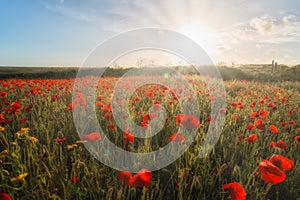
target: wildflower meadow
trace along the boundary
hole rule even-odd
[[[79,137],[74,122],[72,113],[76,110],[83,110],[89,107],[87,100],[92,97],[86,96],[79,90],[73,91],[76,79],[5,79],[0,82],[0,199],[148,199],[230,199],[234,200],[251,199],[284,199],[295,200],[300,198],[300,82],[279,81],[274,83],[239,80],[225,81],[226,97],[226,108],[218,111],[226,114],[226,120],[217,143],[205,157],[199,158],[198,154],[203,147],[201,145],[206,136],[209,125],[215,123],[215,119],[210,115],[211,103],[214,99],[201,76],[195,75],[184,76],[192,86],[199,108],[200,117],[182,112],[178,98],[184,98],[187,102],[191,100],[190,96],[178,97],[175,91],[161,85],[149,84],[136,88],[130,99],[121,99],[127,102],[131,120],[137,125],[145,129],[154,128],[152,121],[159,117],[157,113],[163,109],[166,114],[161,131],[154,136],[147,138],[137,138],[129,125],[123,131],[116,125],[112,102],[115,86],[119,79],[115,77],[102,77],[98,82],[97,95],[93,103],[98,121],[104,133],[86,130],[83,136]],[[142,167],[137,173],[115,170],[101,163],[85,148],[86,144],[101,144],[104,135],[118,147],[129,152],[144,153],[154,151],[170,143],[185,145],[186,135],[190,130],[197,131],[194,140],[183,155],[171,164],[154,172]],[[94,76],[80,77],[81,82],[88,84],[92,80],[98,81]],[[108,159],[114,156],[112,152],[106,151],[103,155]],[[82,116],[83,124],[89,124],[89,116]],[[180,126],[184,132],[177,132]]]

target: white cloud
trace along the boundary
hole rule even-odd
[[[298,43],[300,42],[300,18],[295,15],[287,15],[279,17],[272,16],[268,15],[265,15],[260,17],[256,17],[247,22],[236,24],[227,30],[223,34],[223,39],[230,43],[234,43],[247,42],[251,41],[261,45],[265,43],[276,44],[293,42]]]
[[[275,29],[275,23],[276,23],[275,19],[272,18],[266,15],[267,16],[260,17],[256,17],[250,21],[250,27],[251,27],[256,31],[261,34],[267,34],[272,33]]]

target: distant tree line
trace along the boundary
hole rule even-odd
[[[114,68],[81,68],[83,69],[75,68],[35,68],[31,70],[26,69],[26,67],[19,68],[18,70],[12,70],[10,68],[0,67],[0,79],[65,79],[76,78],[76,77],[80,69],[80,76],[96,76],[100,74],[104,76],[120,77],[133,68],[120,68],[122,67]],[[218,68],[223,79],[226,80],[246,80],[269,81],[280,81],[285,80],[296,81],[300,81],[300,65],[292,67],[285,67],[281,69],[278,69],[272,73],[266,70],[267,71],[257,70],[254,66],[252,71],[251,66],[245,67],[241,67],[235,68],[222,66]],[[190,66],[173,66],[172,69],[177,72],[183,74],[200,74],[194,67]],[[162,74],[158,69],[157,74]]]

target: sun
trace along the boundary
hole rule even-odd
[[[178,32],[187,36],[194,40],[196,39],[198,40],[200,39],[202,35],[199,29],[199,27],[193,24],[187,24],[183,25],[177,28],[177,30]]]
[[[177,27],[175,30],[180,33],[188,37],[200,45],[204,50],[208,50],[210,51],[214,50],[215,47],[216,49],[217,39],[216,34],[208,29],[204,26],[199,25],[201,24],[195,23],[188,23]]]

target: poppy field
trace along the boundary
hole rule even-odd
[[[300,199],[300,83],[285,81],[270,83],[240,80],[224,81],[227,107],[218,112],[226,113],[226,120],[217,143],[207,157],[199,158],[198,154],[210,123],[216,123],[210,113],[210,103],[214,98],[207,89],[205,82],[198,74],[184,76],[192,86],[199,106],[200,117],[198,118],[188,113],[182,113],[176,92],[160,85],[148,84],[137,88],[130,98],[125,100],[129,103],[129,111],[131,119],[134,123],[146,129],[156,125],[150,122],[158,117],[156,112],[149,112],[150,107],[159,112],[163,107],[167,114],[162,130],[154,136],[146,139],[136,137],[129,126],[123,131],[115,123],[111,102],[114,95],[114,88],[119,78],[113,77],[102,77],[99,82],[94,105],[97,117],[106,137],[119,147],[127,151],[142,153],[154,151],[171,142],[183,146],[186,141],[185,135],[177,131],[179,126],[185,130],[196,130],[197,134],[192,144],[182,156],[170,165],[156,171],[142,168],[136,173],[115,170],[101,163],[88,152],[84,145],[90,143],[100,144],[104,138],[97,132],[87,132],[80,138],[75,127],[72,112],[79,109],[87,109],[87,99],[91,98],[78,91],[73,99],[73,87],[76,83],[75,79],[14,79],[0,80],[0,199],[230,199],[234,200],[251,199]],[[81,77],[81,81],[88,84],[90,80],[99,80],[94,77]],[[104,154],[109,158],[115,156],[108,151]],[[85,123],[89,122],[90,117],[86,116]]]

